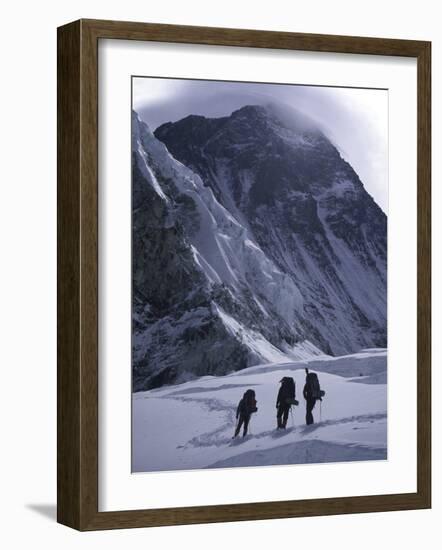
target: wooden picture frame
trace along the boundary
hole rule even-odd
[[[431,43],[422,41],[321,35],[94,20],[80,20],[58,28],[58,460],[58,522],[83,531],[90,530],[217,522],[429,508],[431,504],[431,384],[430,361],[431,327],[430,234],[431,132]],[[418,286],[417,467],[417,493],[412,493],[223,505],[107,512],[98,512],[98,180],[98,43],[99,39],[116,39],[310,51],[412,57],[417,59],[418,75],[418,198]]]

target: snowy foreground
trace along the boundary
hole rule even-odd
[[[383,460],[387,458],[387,352],[383,349],[368,349],[357,354],[334,358],[327,356],[296,362],[260,365],[220,377],[207,376],[182,384],[133,394],[133,472],[163,471],[229,467],[370,460]],[[280,379],[284,376],[293,376],[296,383],[296,394],[300,405],[293,408],[293,419],[290,415],[286,430],[276,430],[276,397]],[[306,366],[318,373],[322,389],[326,391],[321,410],[318,402],[314,410],[315,425],[305,426],[305,402],[302,396]],[[237,403],[248,388],[255,389],[259,412],[252,415],[248,437],[232,440],[235,424],[235,414]]]

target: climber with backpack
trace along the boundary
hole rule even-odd
[[[239,402],[237,409],[236,414],[237,423],[234,435],[232,438],[233,439],[237,437],[243,425],[243,437],[247,436],[248,427],[250,420],[251,414],[257,411],[257,403],[254,390],[248,389],[244,394],[242,398]]]
[[[276,402],[277,414],[277,429],[286,429],[287,419],[292,405],[297,405],[295,381],[292,377],[283,377],[280,381],[281,385],[279,389]]]
[[[306,380],[303,392],[304,399],[306,400],[306,424],[310,425],[314,423],[314,420],[312,412],[315,406],[317,400],[322,401],[322,397],[326,394],[323,390],[321,390],[318,377],[316,373],[310,372],[308,368],[306,368]]]

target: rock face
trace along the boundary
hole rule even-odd
[[[194,116],[159,127],[154,134],[133,114],[133,385],[135,391],[208,374],[223,374],[259,363],[286,361],[322,353],[342,355],[367,347],[386,347],[386,292],[387,218],[365,190],[356,173],[319,129],[302,115],[273,106],[246,106],[227,117],[216,119]]]

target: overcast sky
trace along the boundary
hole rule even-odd
[[[179,120],[190,114],[218,117],[228,115],[234,110],[248,104],[265,104],[271,101],[282,102],[295,108],[315,120],[338,148],[342,155],[355,169],[367,190],[383,210],[387,214],[388,202],[388,92],[384,90],[360,89],[272,84],[227,82],[133,77],[133,107],[152,130],[166,122]]]

